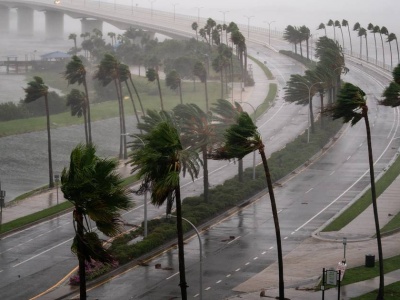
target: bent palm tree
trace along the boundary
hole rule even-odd
[[[326,25],[328,26],[332,26],[334,31],[334,39],[336,42],[336,38],[335,27],[334,23],[332,19],[330,19]]]
[[[241,159],[245,156],[253,151],[258,150],[262,159],[272,210],[274,222],[277,245],[278,258],[279,280],[279,298],[276,299],[284,300],[284,286],[283,263],[281,239],[278,215],[271,177],[265,152],[265,146],[255,124],[246,112],[241,112],[238,117],[236,123],[227,129],[223,146],[212,151],[209,158],[220,160],[229,160],[235,158]]]
[[[399,61],[399,50],[397,38],[395,34],[394,33],[390,33],[388,36],[387,41],[389,43],[391,55],[391,68],[393,68],[392,53],[391,47],[391,43],[394,39],[396,42],[398,57],[398,63]]]
[[[127,210],[130,206],[130,202],[126,188],[122,186],[122,179],[116,172],[118,164],[115,160],[106,159],[102,159],[96,156],[96,151],[94,145],[90,144],[86,146],[79,145],[72,150],[70,158],[70,163],[69,168],[64,168],[61,177],[61,189],[65,198],[72,203],[74,207],[73,216],[73,223],[75,231],[75,235],[71,249],[77,256],[79,262],[80,296],[80,300],[86,300],[86,293],[85,262],[98,261],[105,263],[111,263],[112,258],[103,246],[100,238],[88,225],[88,218],[95,222],[97,229],[107,236],[115,236],[123,230],[119,209]]]
[[[179,269],[181,295],[183,300],[187,300],[187,287],[185,271],[184,248],[183,237],[182,218],[180,184],[180,172],[184,175],[187,171],[192,178],[197,177],[199,170],[199,158],[197,153],[183,146],[181,142],[180,135],[176,127],[170,121],[163,121],[155,125],[152,130],[142,136],[143,143],[141,147],[134,149],[130,155],[131,160],[129,162],[132,167],[132,172],[137,172],[138,178],[143,180],[141,185],[137,193],[142,194],[148,191],[151,191],[151,202],[157,206],[161,206],[167,199],[171,195],[175,197],[176,206],[178,243]]]
[[[350,27],[347,20],[343,19],[342,22],[341,26],[343,27],[347,27],[348,29],[349,38],[350,44],[350,48],[351,54],[352,56],[352,44],[350,31]]]
[[[371,191],[373,210],[378,250],[379,262],[379,287],[377,299],[384,299],[384,281],[383,258],[379,221],[376,197],[374,166],[371,139],[371,135],[368,114],[368,108],[365,97],[365,93],[358,87],[350,83],[345,83],[338,96],[337,102],[331,109],[333,119],[337,119],[342,118],[345,123],[351,122],[352,127],[354,125],[363,118],[365,123],[367,136],[368,151],[368,155],[370,175]]]
[[[385,63],[384,48],[383,39],[382,34],[387,36],[389,34],[388,29],[384,26],[383,25],[380,29],[380,33],[382,45],[383,57],[383,66],[385,69]]]
[[[149,81],[152,82],[156,81],[157,83],[159,93],[161,108],[162,112],[164,109],[164,107],[162,94],[160,82],[158,71],[158,68],[149,68],[146,72],[146,76]]]
[[[89,144],[88,137],[87,119],[86,108],[86,101],[85,97],[86,97],[84,93],[76,89],[72,89],[70,93],[66,96],[67,100],[66,106],[70,106],[71,114],[73,116],[82,117],[83,115],[84,120],[84,124],[85,136],[86,144]]]
[[[324,29],[325,35],[326,36],[327,35],[326,32],[326,27],[324,23],[320,23],[320,24],[317,29],[318,30]]]
[[[178,89],[180,98],[180,104],[183,104],[182,92],[181,83],[181,78],[179,73],[174,69],[175,70],[171,70],[166,76],[166,80],[165,78],[166,85],[171,89],[174,90]]]
[[[52,161],[52,157],[50,125],[50,118],[48,100],[48,86],[45,85],[43,79],[37,76],[34,76],[33,81],[28,82],[28,87],[24,88],[25,94],[24,102],[29,103],[37,100],[44,97],[45,108],[46,116],[47,134],[48,146],[48,153],[49,175],[49,186],[50,188],[54,187],[53,172]]]
[[[373,24],[371,23],[369,23],[367,29],[371,31],[370,32],[374,34],[375,49],[376,57],[375,62],[377,65],[377,50],[376,33],[380,32],[379,31],[379,27],[377,26],[373,26]]]
[[[334,27],[339,27],[340,31],[341,31],[342,41],[342,47],[345,48],[344,43],[344,39],[342,27],[340,21],[336,20],[334,23]]]

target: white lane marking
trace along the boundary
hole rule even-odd
[[[289,237],[284,237],[284,241],[285,240]]]
[[[358,146],[361,147],[362,147],[363,143],[362,143]]]
[[[345,160],[348,161],[351,157],[352,156],[347,156],[349,157]]]
[[[179,272],[176,273],[166,278],[166,280],[168,280],[179,274]]]
[[[226,244],[231,244],[232,243],[242,237],[240,236],[237,237]]]
[[[310,188],[309,190],[305,192],[306,194],[313,190],[313,188]]]
[[[283,210],[282,209],[277,212],[278,214],[282,212]]]
[[[221,280],[219,280],[216,282],[218,284],[223,281]]]
[[[250,262],[248,262],[244,265],[246,266],[250,264]]]
[[[226,275],[226,277],[228,278],[232,275],[230,274]]]
[[[262,254],[263,255],[267,252],[265,251],[263,251]]]
[[[43,254],[48,252],[64,244],[73,240],[73,238],[69,239],[50,248],[34,256],[11,267],[16,267],[29,261],[37,257],[42,255]]]
[[[240,271],[240,268],[239,268],[234,271],[236,272]]]
[[[211,287],[207,287],[205,290],[207,291],[211,289]]]
[[[336,171],[332,171],[329,175],[330,176],[334,174],[335,172]]]
[[[253,260],[257,260],[258,258],[259,257],[254,257]]]
[[[193,296],[195,298],[199,296],[199,294],[197,294]]]
[[[272,245],[269,249],[270,250],[274,248]]]

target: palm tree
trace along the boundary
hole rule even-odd
[[[396,42],[398,57],[398,62],[400,61],[399,50],[397,38],[395,34],[394,33],[390,33],[388,36],[387,40],[389,43],[391,55],[391,68],[393,68],[392,58],[391,43],[394,39]]]
[[[86,101],[86,95],[82,92],[76,89],[72,89],[70,93],[66,96],[67,101],[66,105],[70,107],[72,116],[82,117],[83,115],[84,120],[84,124],[85,136],[86,144],[89,144],[88,133],[87,122]]]
[[[375,26],[371,23],[369,23],[367,29],[371,31],[370,32],[374,34],[375,49],[376,55],[375,63],[377,64],[377,50],[376,33],[380,32],[379,31],[379,27],[377,26]]]
[[[214,59],[212,62],[212,65],[215,72],[220,73],[221,94],[220,97],[222,100],[224,97],[224,82],[223,78],[224,72],[224,70],[226,75],[226,68],[230,65],[230,61],[232,54],[231,49],[224,44],[220,44],[218,47],[218,54]],[[228,81],[226,77],[226,82]]]
[[[335,26],[333,21],[331,18],[326,25],[328,26],[332,26],[334,31],[334,40],[336,40]]]
[[[48,99],[48,86],[45,85],[43,79],[38,76],[34,76],[32,81],[28,82],[28,87],[24,88],[25,94],[24,103],[30,103],[39,99],[44,98],[46,116],[48,147],[48,153],[49,175],[49,188],[53,188],[54,186],[53,173],[52,160],[50,124],[50,119]]]
[[[142,136],[143,143],[142,146],[133,150],[130,155],[130,163],[132,167],[132,172],[137,172],[137,177],[143,181],[137,193],[142,194],[149,191],[151,192],[151,201],[155,206],[160,206],[167,200],[168,196],[174,195],[176,204],[178,245],[179,269],[181,296],[183,300],[187,300],[187,285],[185,271],[184,248],[183,238],[182,217],[180,186],[180,172],[184,175],[187,171],[192,178],[197,177],[200,164],[199,158],[197,153],[186,146],[182,144],[178,130],[171,122],[163,121],[155,125],[152,130]]]
[[[79,263],[80,295],[80,300],[86,300],[86,293],[85,262],[99,261],[105,263],[110,263],[112,258],[103,246],[101,240],[96,232],[92,231],[88,221],[89,218],[94,221],[98,230],[107,236],[115,236],[121,232],[123,228],[119,209],[127,210],[130,206],[130,200],[128,196],[128,190],[122,186],[122,179],[117,173],[117,168],[118,164],[115,160],[107,159],[102,159],[97,156],[95,147],[91,144],[84,146],[80,144],[71,151],[69,168],[64,168],[61,177],[61,190],[64,194],[64,198],[73,204],[74,208],[73,215],[73,223],[75,231],[75,235],[71,249],[77,255]]]
[[[299,37],[298,30],[294,27],[292,25],[288,25],[285,29],[284,33],[283,34],[283,39],[287,41],[295,46],[295,54],[297,54],[297,44],[299,41]]]
[[[98,64],[97,70],[93,78],[99,80],[103,86],[107,86],[110,82],[114,82],[115,87],[117,95],[117,99],[119,107],[120,125],[120,146],[119,159],[126,159],[127,157],[126,136],[125,117],[123,101],[122,96],[122,90],[119,73],[120,68],[120,64],[118,60],[114,56],[110,54],[105,54],[99,65]]]
[[[388,87],[386,87],[382,95],[384,99],[378,103],[385,106],[387,106],[396,107],[400,105],[400,64],[399,64],[393,69],[392,73],[393,77],[393,81],[391,82],[390,83]]]
[[[82,61],[78,56],[74,55],[71,60],[66,66],[66,70],[63,75],[68,82],[68,84],[78,83],[78,85],[84,84],[83,85],[85,93],[85,110],[87,114],[88,141],[90,143],[92,143],[91,124],[91,119],[90,106],[88,90],[86,78],[86,73],[87,73]]]
[[[347,27],[348,29],[349,38],[350,42],[351,54],[352,56],[352,43],[351,39],[350,28],[347,20],[343,19],[342,22],[342,27]]]
[[[344,49],[344,38],[342,28],[340,21],[336,20],[334,23],[334,27],[339,27],[340,31],[341,31],[342,41],[342,46]]]
[[[212,151],[209,157],[213,159],[224,160],[229,160],[235,158],[242,158],[253,151],[258,150],[262,159],[271,205],[274,222],[277,245],[278,258],[279,280],[279,297],[276,299],[285,300],[284,291],[283,260],[280,230],[279,221],[274,192],[271,177],[265,152],[265,146],[255,124],[246,112],[241,112],[238,117],[236,123],[230,126],[225,133],[224,145]]]
[[[383,39],[382,34],[388,36],[389,33],[387,28],[384,26],[383,25],[380,29],[380,33],[382,45],[383,57],[383,66],[385,69],[385,63],[384,48]]]
[[[181,138],[184,143],[192,146],[201,151],[203,164],[203,175],[204,197],[205,202],[208,202],[209,198],[208,162],[207,159],[207,150],[216,140],[215,124],[212,124],[212,116],[211,112],[205,112],[199,108],[196,104],[180,104],[173,109],[175,115],[178,121],[180,129],[182,133]]]
[[[362,119],[364,119],[366,128],[368,149],[368,157],[369,161],[370,177],[372,200],[373,209],[377,240],[379,261],[379,287],[377,299],[384,299],[384,281],[383,258],[379,220],[376,198],[376,194],[374,172],[374,165],[371,141],[371,136],[368,115],[368,108],[365,97],[366,93],[358,87],[350,83],[345,83],[342,89],[341,89],[336,103],[331,110],[333,119],[337,119],[342,118],[345,123],[351,122],[352,126]]]
[[[209,110],[209,101],[208,97],[207,78],[207,73],[206,68],[205,68],[203,63],[199,61],[197,61],[194,66],[193,69],[193,74],[198,77],[203,84],[204,82],[205,89],[205,93],[206,109],[207,113]]]
[[[192,30],[194,30],[196,33],[196,39],[198,42],[198,24],[197,22],[193,22],[191,26]]]
[[[325,37],[327,35],[326,32],[326,27],[324,23],[320,23],[320,24],[317,29],[318,30],[324,29],[325,33]]]
[[[108,32],[108,34],[107,34],[111,39],[111,45],[114,46],[115,42],[116,34],[113,32]]]
[[[180,104],[183,104],[182,91],[181,85],[181,81],[180,74],[174,69],[173,68],[166,76],[166,85],[171,88],[170,89],[174,90],[178,89],[180,98]]]
[[[362,59],[362,37],[364,36],[366,40],[366,44],[367,46],[367,32],[365,28],[361,27],[360,27],[358,31],[358,37],[360,37],[360,59]],[[368,49],[366,46],[367,53],[367,61],[368,59]]]
[[[164,110],[164,107],[162,94],[160,82],[158,71],[158,68],[148,68],[146,72],[146,76],[149,81],[152,82],[157,81],[157,84],[159,93],[161,108],[161,110]]]
[[[357,32],[359,31],[361,27],[359,22],[356,22],[353,27],[353,31],[357,31]],[[360,38],[360,59],[361,57],[361,46],[362,48],[361,41],[361,37],[358,33],[358,35]]]
[[[74,49],[73,54],[76,54],[78,52],[76,38],[77,40],[77,35],[73,33],[71,33],[68,37],[68,39],[73,40],[74,44]]]

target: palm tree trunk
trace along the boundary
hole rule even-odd
[[[376,300],[384,300],[384,275],[383,260],[383,256],[381,238],[379,222],[377,203],[376,196],[375,182],[374,173],[374,168],[372,148],[371,141],[371,135],[368,116],[368,107],[365,105],[363,108],[363,114],[365,122],[367,135],[368,153],[371,187],[372,201],[374,217],[376,232],[378,251],[379,263],[379,287],[378,294]]]
[[[347,26],[349,35],[350,44],[351,52],[351,56],[352,54],[352,46],[351,35],[349,26]]]
[[[181,82],[179,82],[179,87],[178,85],[180,100],[180,104],[183,104],[183,100],[182,91]]]
[[[164,111],[164,108],[162,95],[160,83],[158,72],[157,70],[156,78],[159,92],[161,106],[161,110]]]
[[[207,202],[208,202],[209,198],[209,187],[208,168],[207,149],[207,147],[206,146],[202,146],[203,165],[203,176],[204,194],[204,201]]]
[[[303,57],[303,53],[302,44],[300,41],[299,45],[300,43],[300,53],[301,57]]]
[[[84,100],[86,101],[87,115],[88,133],[88,137],[89,143],[92,143],[91,125],[91,114],[89,98],[88,94],[88,90],[87,86],[86,79],[83,81],[83,85],[85,90],[86,99]]]
[[[138,99],[143,115],[145,116],[145,111],[143,107],[142,102],[137,89],[134,83],[130,74],[129,75],[130,81],[133,88]]]
[[[242,159],[238,159],[238,176],[239,182],[243,182],[244,181],[243,174],[244,173],[243,170],[243,161]]]
[[[206,108],[206,112],[209,112],[209,104],[208,91],[207,80],[207,76],[204,83],[205,87],[205,92]]]
[[[119,90],[121,107],[122,125],[122,129],[123,147],[123,159],[127,159],[128,155],[127,154],[127,144],[126,139],[127,141],[126,130],[125,115],[124,110],[124,106],[122,94],[122,85],[120,80],[118,79],[118,86]],[[119,78],[119,76],[117,77]]]
[[[120,144],[119,155],[119,159],[122,159],[123,157],[123,135],[124,131],[123,130],[122,119],[122,115],[121,110],[122,112],[121,106],[120,95],[117,81],[115,78],[114,82],[117,93],[117,98],[119,109],[119,114],[120,132]]]
[[[392,55],[391,42],[389,42],[390,49],[391,61],[391,71],[393,68],[393,62]]]
[[[362,59],[362,36],[360,36],[360,59]]]
[[[366,53],[367,63],[369,61],[368,46],[367,41],[367,37],[365,34],[366,48]]]
[[[384,46],[382,34],[380,33],[381,40],[382,44],[383,60],[383,68],[385,68],[385,59]]]
[[[140,120],[138,114],[135,103],[134,102],[133,96],[130,89],[128,84],[126,80],[125,82],[128,92],[130,96],[130,97],[133,107],[136,119],[137,119],[137,123],[140,124]]]
[[[178,247],[179,272],[180,280],[180,281],[179,285],[181,290],[181,294],[182,300],[187,300],[187,286],[185,270],[184,248],[183,235],[182,217],[181,204],[180,188],[179,184],[175,191],[176,204],[177,222]]]
[[[309,60],[309,40],[307,37],[306,42],[306,46],[307,60]]]
[[[325,127],[324,126],[324,113],[323,115],[324,109],[324,94],[322,93],[320,93],[320,107],[321,115],[320,113],[321,121],[321,128]]]
[[[344,38],[342,28],[341,26],[340,29],[342,38],[342,42],[343,50],[345,48],[344,43]]]
[[[83,113],[84,123],[85,139],[86,145],[90,144],[89,143],[88,131],[87,116],[86,101],[85,99],[85,103],[83,107]]]
[[[78,211],[78,209],[77,208],[74,212],[75,216],[75,221],[77,224],[77,248],[79,267],[79,272],[80,300],[85,300],[87,299],[86,290],[86,280],[85,259],[84,250],[82,245],[83,241],[84,231],[83,221],[83,217],[82,213]]]
[[[283,264],[283,260],[281,240],[279,220],[278,215],[275,198],[273,190],[272,182],[268,165],[267,160],[264,149],[264,144],[259,150],[263,163],[264,170],[268,188],[268,193],[269,193],[272,211],[274,221],[278,256],[279,286],[279,298],[277,299],[283,300],[285,299],[284,292],[284,285]]]
[[[309,106],[310,122],[311,132],[314,133],[315,131],[314,122],[313,107],[312,100],[313,96],[311,95],[310,94],[309,102]]]
[[[397,50],[398,56],[398,65],[400,62],[400,56],[398,42],[397,38],[395,39],[396,41]]]
[[[49,110],[48,99],[47,94],[44,96],[45,100],[46,120],[47,124],[47,128],[48,146],[48,153],[49,173],[49,188],[53,188],[54,186],[53,174],[52,159],[52,151],[51,142],[50,123],[50,119]]]
[[[377,44],[376,39],[376,35],[374,32],[374,39],[375,45],[376,59],[375,63],[377,64]]]
[[[220,76],[221,92],[221,96],[220,94],[221,99],[224,99],[224,89],[223,74],[223,67],[221,67],[220,70]]]

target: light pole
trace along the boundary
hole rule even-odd
[[[229,12],[230,11],[218,11],[223,14],[223,24],[225,24],[225,14]]]
[[[151,7],[151,19],[153,19],[153,3],[157,1],[155,0],[149,0]]]
[[[60,180],[60,176],[59,174],[55,174],[54,176],[56,185],[56,192],[57,206],[59,203],[58,189],[58,185]]]
[[[200,268],[199,277],[199,286],[200,284],[199,293],[199,299],[202,300],[202,293],[203,287],[202,278],[203,274],[202,269],[202,262],[203,264],[202,257],[203,259],[202,250],[202,244],[200,234],[198,230],[192,222],[191,222],[187,219],[183,217],[182,216],[182,220],[183,220],[190,224],[195,231],[198,238],[199,243],[200,261],[199,265],[200,263],[199,270]],[[166,218],[171,217],[178,218],[174,215],[170,214],[166,216],[168,217]]]
[[[174,8],[173,13],[174,13],[173,17],[174,23],[175,21],[176,15],[175,11],[176,13],[176,5],[180,4],[178,3],[172,3],[172,4]]]
[[[204,8],[202,7],[194,7],[197,8],[198,12],[198,23],[197,21],[198,25],[200,21],[200,9]]]
[[[343,237],[343,241],[341,242],[343,242],[344,250],[344,257],[342,263],[345,264],[346,264],[346,252],[347,238],[345,237]]]
[[[244,18],[245,16],[248,20],[248,29],[247,27],[248,31],[248,38],[249,40],[249,35],[250,23],[250,19],[255,16],[248,16],[244,15]]]
[[[276,21],[273,21],[269,22],[265,21],[265,23],[267,23],[269,27],[269,46],[270,44],[270,40],[271,36],[270,25]]]
[[[0,184],[0,225],[2,222],[2,209],[4,205],[5,195],[6,197],[6,192],[5,190],[1,190],[1,181]]]
[[[148,233],[148,229],[147,222],[148,224],[147,215],[147,191],[145,191],[144,194],[144,235],[143,233],[144,238],[147,237]],[[126,134],[122,134],[122,135],[134,137],[138,139],[142,144],[144,147],[145,145],[145,144],[143,140],[137,135],[130,133],[124,133]]]
[[[311,107],[311,90],[314,85],[318,84],[322,84],[324,82],[317,82],[313,84],[310,86],[303,82],[296,82],[294,83],[301,84],[302,84],[306,86],[308,90],[309,99],[308,100],[309,104],[308,117],[308,121],[307,138],[307,143],[309,143],[310,137],[310,113],[312,108]]]

